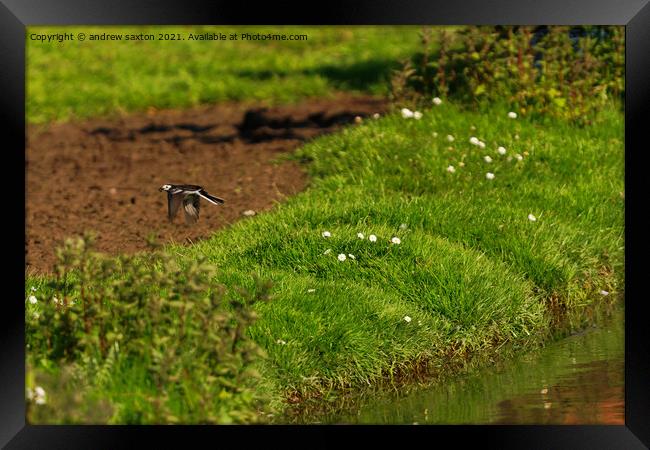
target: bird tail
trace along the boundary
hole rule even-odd
[[[199,191],[199,195],[205,199],[216,205],[223,204],[226,202],[222,199],[218,197],[213,196],[204,191]]]

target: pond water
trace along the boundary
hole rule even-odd
[[[621,304],[606,319],[602,319],[580,332],[550,343],[538,350],[497,364],[468,372],[450,382],[442,382],[426,387],[420,385],[358,401],[353,409],[307,422],[338,424],[624,424],[624,312]]]

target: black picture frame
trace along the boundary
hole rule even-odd
[[[3,189],[9,189],[7,210],[13,218],[3,254],[9,256],[3,270],[8,288],[1,313],[0,340],[2,348],[2,362],[0,374],[0,443],[8,448],[111,448],[191,445],[196,438],[218,447],[233,438],[246,445],[253,434],[260,435],[266,445],[272,442],[284,446],[314,447],[344,443],[357,434],[364,439],[380,437],[384,443],[437,446],[447,442],[464,443],[468,440],[497,448],[556,448],[623,449],[646,448],[650,446],[650,355],[642,281],[646,274],[644,263],[647,254],[649,225],[644,213],[643,152],[648,150],[646,134],[650,102],[650,0],[500,0],[492,1],[470,0],[439,2],[420,0],[401,1],[373,0],[310,2],[253,2],[144,0],[133,2],[122,0],[62,0],[55,2],[44,0],[0,0],[0,122],[3,152],[9,166],[3,175]],[[23,292],[17,282],[24,274],[24,247],[15,236],[25,232],[25,197],[18,194],[18,187],[25,185],[25,27],[33,25],[74,25],[180,24],[268,24],[336,25],[427,24],[435,25],[532,24],[558,25],[602,24],[626,26],[625,211],[625,292],[625,426],[619,426],[313,426],[205,426],[37,426],[25,424],[25,365]]]

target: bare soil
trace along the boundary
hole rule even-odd
[[[139,252],[148,249],[146,239],[152,232],[160,243],[190,243],[208,237],[215,231],[243,218],[244,210],[266,211],[279,201],[304,189],[309,181],[303,166],[293,161],[278,161],[278,157],[288,153],[314,137],[354,123],[356,116],[366,117],[387,110],[387,103],[379,98],[340,96],[329,100],[318,99],[281,107],[265,107],[261,104],[229,103],[184,110],[155,110],[114,119],[97,119],[73,123],[28,126],[26,160],[26,270],[32,273],[50,272],[56,260],[55,249],[66,238],[91,230],[97,234],[96,249],[110,254]],[[209,193],[225,199],[225,204],[218,207],[203,201],[199,223],[190,226],[185,224],[181,212],[172,223],[167,222],[167,195],[157,189],[165,183],[202,185]]]

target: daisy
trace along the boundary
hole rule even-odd
[[[322,233],[322,237],[327,238],[331,237],[331,233],[329,231],[325,231],[323,232]]]
[[[486,163],[490,163],[492,162],[492,158],[488,155],[484,156],[484,159]]]
[[[442,101],[439,97],[434,97],[432,100],[432,101],[435,105],[439,105],[443,102]]]
[[[455,171],[455,169],[453,165],[449,165],[446,170],[450,173],[454,173]]]
[[[410,323],[412,319],[411,317],[407,315],[408,316],[404,316],[403,320],[408,323]]]
[[[528,217],[529,220],[533,222],[534,222],[538,219],[532,214],[529,214]]]
[[[455,139],[453,135],[447,135],[446,138],[449,142],[453,142]]]
[[[511,111],[512,112],[508,112],[508,117],[512,119],[513,119],[517,118],[517,114],[516,113]]]
[[[500,155],[504,155],[506,154],[506,150],[503,146],[499,146],[497,150],[497,151]]]
[[[400,244],[401,242],[400,238],[397,237],[393,237],[391,240],[392,243],[395,244]]]
[[[357,232],[357,237],[360,239],[364,239],[364,237],[365,237],[363,233],[359,232],[358,234]]]
[[[491,180],[495,178],[495,175],[492,173],[488,172],[487,174],[486,172],[486,178],[489,180]]]
[[[415,111],[413,114],[413,118],[417,119],[415,120],[420,120],[422,117],[422,113],[418,111]]]
[[[337,258],[338,258],[339,262],[340,260],[341,262],[346,260],[346,255],[344,254],[339,254]]]
[[[30,295],[28,299],[31,304],[35,304],[37,303],[37,299],[34,295]]]
[[[410,109],[406,108],[402,108],[401,111],[402,117],[405,118],[411,118],[415,115],[414,114]]]
[[[474,136],[472,136],[471,138],[470,136],[469,142],[474,145],[478,145],[479,143],[479,139]]]
[[[372,234],[369,237],[369,241],[374,242],[378,241],[377,240],[377,239],[376,235]]]

